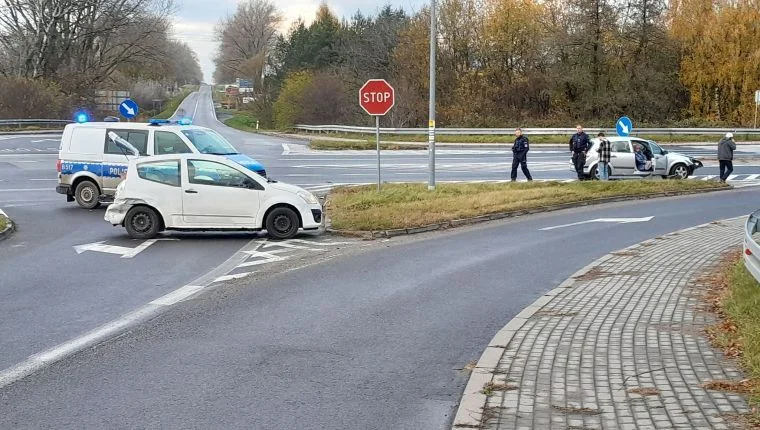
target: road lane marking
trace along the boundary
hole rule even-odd
[[[186,285],[149,303],[149,304],[165,306],[170,306],[175,304],[189,297],[205,288],[204,286]]]
[[[29,181],[58,181],[58,179],[56,178],[31,178],[33,179],[29,179]]]
[[[121,258],[133,258],[146,249],[158,241],[177,241],[177,238],[164,238],[160,239],[150,239],[144,241],[134,248],[115,245],[107,245],[103,241],[73,246],[73,247],[77,254],[81,254],[88,251],[107,253],[121,255]]]
[[[610,223],[623,224],[634,223],[647,222],[652,220],[655,216],[648,216],[650,217],[636,218],[601,218],[560,225],[542,228],[538,230],[543,231],[547,231],[562,228],[586,224],[593,223]]]
[[[282,146],[283,151],[281,155],[289,155],[291,150],[290,151],[290,146],[287,144],[283,143]]]
[[[55,191],[54,189],[50,188],[22,188],[18,189],[0,189],[0,192],[31,192],[50,191]]]

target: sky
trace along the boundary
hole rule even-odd
[[[214,67],[212,59],[216,52],[218,45],[214,40],[213,29],[220,19],[233,14],[240,0],[176,0],[177,11],[173,19],[173,27],[175,37],[188,43],[198,56],[204,76],[204,82],[212,82]],[[383,5],[389,4],[395,7],[402,7],[409,13],[419,10],[426,0],[326,0],[327,5],[339,17],[350,17],[358,10],[367,15],[375,15]],[[300,18],[304,20],[307,25],[312,21],[322,0],[296,0],[280,1],[274,0],[284,17],[284,21],[280,30],[286,34],[292,23]]]

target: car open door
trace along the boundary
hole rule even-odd
[[[228,165],[213,161],[188,159],[184,162],[183,171],[187,181],[183,180],[183,221],[187,227],[228,228],[232,227],[261,228],[255,224],[259,208],[261,187],[258,183],[240,171]]]
[[[635,168],[635,157],[631,145],[630,140],[627,139],[623,140],[617,140],[611,141],[611,163],[613,175],[620,176],[624,176],[633,175]]]
[[[668,174],[667,169],[668,165],[666,152],[653,141],[638,141],[636,142],[647,146],[650,150],[652,154],[653,158],[654,174],[657,175],[663,175],[663,176]]]

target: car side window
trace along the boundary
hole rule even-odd
[[[654,155],[663,155],[663,149],[653,142],[648,142],[648,145],[651,151]]]
[[[142,163],[137,166],[137,171],[139,178],[153,182],[178,187],[180,186],[180,167],[179,160],[169,160],[165,161]]]
[[[139,150],[140,155],[144,156],[147,155],[148,131],[130,130],[120,130],[110,129],[106,131],[105,154],[114,154],[123,155],[122,150],[114,144],[108,136],[108,132],[113,131],[120,137],[126,140],[136,148]]]
[[[261,190],[264,189],[257,182],[246,175],[233,168],[220,163],[210,161],[198,160],[188,160],[188,171],[189,183],[195,184],[241,188],[253,188]]]
[[[630,153],[632,152],[628,141],[615,141],[611,142],[611,151],[613,152],[624,153]]]
[[[154,131],[154,149],[156,155],[169,154],[190,153],[192,152],[185,143],[180,136],[172,132],[162,131]]]

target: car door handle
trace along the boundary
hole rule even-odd
[[[199,193],[195,190],[189,189],[184,191],[186,192],[185,193],[191,194],[195,194]]]

